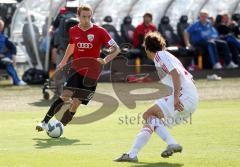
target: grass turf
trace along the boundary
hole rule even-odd
[[[35,132],[34,127],[36,123],[44,114],[44,112],[31,112],[21,111],[21,107],[18,112],[0,112],[0,167],[38,167],[55,166],[59,167],[72,166],[134,166],[148,167],[153,166],[161,166],[176,167],[185,166],[189,167],[194,166],[239,166],[240,162],[240,125],[239,121],[240,113],[240,104],[238,100],[213,100],[211,101],[204,101],[200,102],[197,112],[192,116],[192,124],[188,123],[184,125],[177,126],[170,130],[172,134],[178,142],[182,144],[184,148],[182,154],[176,154],[172,157],[168,159],[161,158],[160,153],[166,145],[154,134],[149,142],[139,154],[140,163],[117,163],[112,160],[130,148],[136,135],[141,127],[141,123],[136,120],[130,124],[130,117],[137,117],[138,113],[143,111],[149,107],[149,105],[143,104],[139,104],[137,108],[133,110],[128,110],[125,106],[121,105],[115,113],[104,119],[90,124],[82,125],[70,125],[66,127],[62,138],[58,139],[51,139],[44,133],[39,133]],[[84,108],[84,112],[90,112],[95,106]]]
[[[166,146],[164,142],[160,140],[155,133],[149,142],[139,154],[139,163],[118,163],[111,161],[115,158],[119,156],[124,152],[128,151],[141,127],[141,120],[138,120],[138,115],[142,113],[153,104],[153,101],[137,102],[137,107],[134,109],[129,109],[120,102],[118,109],[114,113],[107,117],[89,124],[79,125],[70,125],[65,128],[63,136],[59,139],[51,139],[44,133],[36,133],[35,126],[45,114],[50,104],[48,101],[41,100],[42,98],[41,90],[38,86],[14,87],[7,85],[0,85],[0,92],[0,167],[47,167],[51,166],[62,167],[87,167],[91,166],[98,167],[118,166],[135,167],[154,167],[158,166],[177,167],[183,166],[190,167],[209,166],[207,167],[235,166],[239,166],[240,162],[240,88],[239,90],[240,79],[235,78],[233,79],[225,79],[220,82],[210,82],[203,80],[198,80],[197,85],[199,92],[201,101],[197,110],[192,117],[192,124],[188,123],[183,125],[177,126],[170,130],[171,133],[175,138],[183,147],[183,152],[168,159],[161,158],[160,153]],[[94,111],[101,105],[92,101],[89,106],[80,108],[76,116],[85,115]],[[101,83],[98,87],[98,92],[117,98],[110,85]],[[119,91],[124,95],[124,90],[130,86],[126,84],[118,84],[120,87]],[[161,94],[167,91],[160,85]]]

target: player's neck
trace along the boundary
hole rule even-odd
[[[92,23],[91,23],[87,25],[82,25],[79,23],[78,27],[84,31],[86,31],[92,27]]]
[[[156,55],[156,51],[155,53],[152,53],[151,57],[152,55],[152,59],[153,61]]]
[[[156,55],[157,54],[153,52],[149,52],[151,53],[148,53],[148,58],[152,60],[154,60],[154,59]]]

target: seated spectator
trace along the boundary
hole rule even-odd
[[[166,41],[166,45],[169,46],[174,46],[179,45],[180,41],[179,43],[179,38],[175,33],[173,28],[170,24],[170,21],[168,16],[163,16],[160,23],[158,27],[158,30],[162,35],[165,39]]]
[[[226,13],[222,15],[218,15],[216,19],[218,19],[218,21],[216,24],[216,28],[218,31],[219,35],[221,39],[226,41],[228,43],[232,56],[233,60],[238,64],[239,62],[240,44],[240,40],[235,36],[234,35],[235,29],[237,29],[237,23],[234,21],[232,21],[227,13]]]
[[[182,15],[180,18],[178,23],[177,24],[177,33],[180,39],[180,44],[183,46],[185,46],[184,37],[184,33],[185,29],[189,26],[188,20],[188,16],[186,15]]]
[[[227,43],[219,38],[219,36],[216,30],[208,19],[208,13],[206,10],[202,10],[199,16],[199,20],[198,20],[187,28],[184,35],[185,43],[187,47],[191,47],[191,43],[194,47],[199,48],[205,50],[205,48],[208,52],[209,58],[213,69],[219,69],[223,68],[219,61],[219,53],[221,52],[223,56],[224,60],[224,64],[226,65],[226,68],[237,68],[238,66],[232,60],[231,54]]]
[[[132,24],[132,18],[130,16],[126,16],[123,20],[123,24],[122,22],[120,29],[121,33],[121,37],[122,37],[124,43],[121,46],[121,54],[129,59],[135,59],[141,55],[141,53],[139,49],[133,48],[133,36],[135,29],[135,28]]]
[[[223,35],[223,36],[231,34],[231,35],[235,35],[235,32],[239,31],[238,24],[236,21],[231,20],[228,13],[223,13],[225,14],[219,15],[216,17],[216,25],[215,25],[218,31],[220,36]]]
[[[238,27],[235,27],[234,31],[234,35],[238,38],[240,38],[240,13],[236,13],[232,15],[232,20],[236,22],[237,26]]]
[[[175,33],[173,28],[171,24],[168,16],[163,16],[158,27],[158,30],[166,40],[167,47],[166,49],[171,53],[177,56],[183,64],[185,68],[188,68],[189,66],[193,66],[194,59],[196,56],[196,51],[192,48],[187,48],[183,45],[185,44],[181,44],[179,36]],[[183,32],[185,28],[180,27],[182,28],[182,30]]]
[[[6,68],[7,73],[11,76],[13,80],[13,84],[19,86],[26,85],[26,83],[19,79],[19,78],[15,69],[13,65],[14,61],[13,60],[16,53],[16,48],[13,43],[9,41],[7,37],[3,34],[4,24],[4,23],[1,19],[0,22],[0,57],[1,61],[0,62],[0,66],[2,66]]]
[[[133,35],[135,28],[132,24],[132,18],[130,16],[126,16],[124,19],[122,24],[121,25],[121,29],[120,27],[121,34],[123,41],[127,43],[131,43],[132,45],[133,41]]]
[[[111,24],[112,22],[113,21],[111,16],[106,16],[103,21],[104,21],[104,24],[101,26],[106,29],[112,38],[114,39],[116,43],[120,45],[122,42],[122,40],[115,27]]]
[[[142,61],[140,62],[143,64],[152,64],[151,60],[150,62],[146,55],[145,50],[143,46],[143,44],[144,38],[147,33],[151,31],[157,31],[156,27],[152,23],[152,14],[150,13],[145,13],[143,17],[143,23],[139,24],[136,28],[133,35],[133,46],[141,51],[141,55],[139,55]]]

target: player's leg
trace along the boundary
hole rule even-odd
[[[160,119],[164,119],[164,115],[159,107],[155,104],[156,105],[154,105],[146,111],[143,113],[143,118],[145,121],[149,121],[149,118],[156,117]]]
[[[36,130],[39,131],[43,131],[49,121],[55,114],[59,112],[65,101],[68,101],[72,95],[73,94],[72,91],[68,90],[64,90],[61,96],[54,101],[50,107],[48,111],[42,121],[36,126]]]
[[[153,131],[151,127],[147,124],[143,126],[143,127],[136,137],[136,138],[132,147],[128,153],[124,153],[123,155],[113,161],[120,162],[137,162],[138,160],[137,156],[139,152],[143,147],[145,145],[146,145],[150,138]]]
[[[86,80],[88,81],[90,80],[81,76],[77,76],[78,84],[75,88],[73,92],[72,99],[73,99],[72,102],[71,106],[63,115],[61,120],[60,120],[63,124],[65,126],[71,121],[78,108],[81,105],[79,104],[87,105],[92,98],[95,92],[96,88],[96,82],[95,80],[91,81],[93,80],[89,81],[92,82],[89,84],[89,82],[87,84],[83,82]],[[95,84],[90,84],[93,83]]]
[[[195,94],[193,89],[191,93],[192,94],[194,95],[188,96],[190,95],[186,96],[184,93],[180,98],[180,100],[184,107],[184,110],[180,112],[176,111],[175,112],[173,117],[174,119],[179,121],[175,123],[178,124],[179,124],[184,120],[185,120],[193,114],[196,109],[198,102],[198,96],[196,91]],[[181,146],[173,141],[167,139],[167,136],[170,136],[165,134],[169,133],[168,132],[165,126],[160,124],[159,126],[155,128],[155,132],[160,136],[161,134],[163,135],[161,138],[166,141],[167,145],[168,143],[167,149],[163,151],[161,155],[162,157],[167,158],[173,154],[174,153],[183,151],[182,150],[182,146]]]
[[[79,107],[82,102],[77,98],[73,98],[71,106],[63,115],[60,121],[65,126],[71,121],[76,112],[78,107]]]
[[[64,90],[61,96],[56,100],[55,101],[51,106],[49,110],[43,120],[46,123],[48,123],[51,118],[57,113],[59,112],[64,103],[64,102],[69,101],[73,93],[72,91],[68,90]]]
[[[161,139],[167,143],[167,147],[161,154],[162,157],[167,158],[173,154],[174,153],[183,151],[182,150],[182,146],[178,144],[168,131],[164,124],[162,123],[158,124],[155,128],[155,132]]]
[[[71,76],[69,78],[64,86],[64,89],[61,95],[58,99],[54,101],[44,118],[41,123],[40,123],[36,126],[36,130],[41,131],[42,131],[46,128],[44,128],[52,117],[59,111],[60,111],[61,107],[63,106],[64,102],[70,100],[73,94],[73,90],[68,88],[73,88],[77,86],[78,84],[78,77],[76,72],[73,72]]]
[[[155,104],[155,105],[145,112],[143,115],[144,120],[145,120],[150,124],[152,125],[155,131],[163,141],[164,140],[168,145],[173,144],[177,144],[173,137],[170,134],[167,130],[164,124],[165,123],[165,119],[164,115],[162,111],[159,107],[159,106]]]
[[[167,147],[162,153],[161,156],[165,158],[166,158],[172,155],[174,153],[183,151],[182,150],[182,146],[180,146],[169,132],[166,127],[166,125],[171,126],[173,126],[174,125],[174,122],[170,122],[173,123],[172,125],[169,124],[169,120],[167,120],[171,118],[174,119],[174,100],[173,95],[171,95],[160,99],[156,101],[156,110],[153,111],[156,112],[152,114],[158,118],[155,118],[151,121],[153,121],[156,123],[154,127],[154,130],[157,135],[164,141],[165,141],[168,146]],[[164,119],[158,116],[164,116]]]
[[[137,156],[140,150],[146,145],[150,138],[154,130],[154,126],[153,121],[151,121],[149,120],[153,118],[153,114],[158,112],[154,110],[158,110],[158,108],[155,104],[154,106],[148,109],[143,115],[144,119],[146,119],[146,123],[136,137],[136,138],[132,147],[129,151],[128,153],[125,153],[120,157],[116,159],[115,160],[115,161],[120,162],[136,162],[138,161]]]

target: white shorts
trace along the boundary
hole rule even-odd
[[[184,93],[180,96],[180,100],[184,107],[184,110],[181,112],[174,110],[174,95],[167,96],[157,100],[156,101],[155,103],[159,106],[163,113],[165,118],[165,122],[168,127],[171,127],[179,124],[188,123],[191,121],[187,119],[193,114],[196,109],[198,102],[198,96],[197,91],[195,92],[196,91],[192,92],[191,93],[191,94]]]

